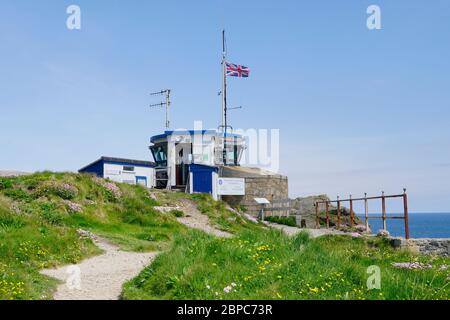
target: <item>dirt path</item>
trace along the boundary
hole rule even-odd
[[[138,275],[142,269],[151,263],[157,253],[137,253],[121,251],[118,247],[102,239],[98,238],[94,241],[98,247],[105,251],[102,255],[87,259],[76,265],[63,267],[55,269],[50,269],[42,270],[41,273],[48,276],[56,278],[64,282],[58,286],[57,290],[54,296],[55,300],[118,300],[122,290],[122,286],[126,281],[131,279]],[[79,283],[79,287],[77,289],[77,283]]]
[[[326,235],[345,235],[346,233],[337,230],[331,229],[313,229],[293,227],[289,226],[272,223],[266,222],[266,226],[267,225],[273,228],[281,230],[290,236],[293,236],[303,231],[305,231],[309,233],[312,238],[315,238]]]
[[[198,210],[196,204],[188,200],[183,200],[180,204],[180,209],[185,213],[185,217],[177,218],[179,222],[189,227],[201,230],[207,233],[215,236],[228,238],[233,236],[233,235],[225,231],[220,230],[211,225],[209,219],[207,215],[203,214]]]

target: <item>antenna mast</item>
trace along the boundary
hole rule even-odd
[[[171,89],[166,89],[158,92],[155,92],[150,94],[151,96],[160,95],[165,95],[166,99],[166,102],[162,102],[157,104],[153,104],[149,106],[151,107],[165,107],[166,111],[166,115],[165,126],[166,129],[170,129],[170,124],[169,111],[171,104],[170,97],[171,93]]]
[[[223,83],[222,94],[222,122],[221,124],[222,128],[226,130],[227,122],[227,97],[226,66],[226,57],[227,51],[226,47],[225,30],[223,30],[222,33],[222,45],[223,49],[222,54]]]
[[[225,29],[222,32],[222,45],[223,49],[222,54],[222,65],[223,75],[222,106],[222,122],[221,126],[224,131],[223,136],[224,145],[223,146],[223,164],[227,166],[227,145],[226,140],[228,123],[227,125],[227,95],[226,68],[227,70],[226,63],[226,59],[227,51],[226,46]]]

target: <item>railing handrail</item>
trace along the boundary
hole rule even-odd
[[[381,199],[384,197],[385,199],[390,198],[397,198],[402,197],[405,195],[403,194],[398,194],[396,195],[391,195],[379,196],[375,196],[363,198],[353,198],[334,200],[326,200],[318,201],[315,203],[323,204],[327,203],[348,202],[351,200],[352,201],[359,201],[368,200]]]
[[[368,219],[383,219],[383,230],[387,230],[387,219],[403,219],[405,222],[405,238],[409,240],[409,226],[408,213],[407,196],[406,189],[403,189],[403,194],[385,195],[383,191],[381,196],[377,196],[367,197],[367,193],[365,193],[365,196],[361,198],[354,198],[350,195],[349,199],[340,199],[338,195],[337,200],[321,200],[314,203],[316,214],[316,229],[320,229],[319,206],[321,204],[325,204],[326,210],[326,224],[328,229],[330,225],[329,205],[333,203],[337,203],[337,225],[339,229],[341,222],[341,206],[340,206],[342,202],[350,202],[350,225],[353,226],[355,222],[354,220],[353,201],[364,201],[365,205],[365,224],[367,232],[369,228]],[[399,198],[403,198],[403,203],[404,209],[403,216],[388,216],[386,212],[386,199],[391,198]],[[368,213],[368,200],[375,200],[380,198],[382,201],[382,212],[381,216],[370,216]]]

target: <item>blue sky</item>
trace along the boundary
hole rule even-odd
[[[164,112],[148,109],[150,103],[160,101],[149,98],[149,92],[168,87],[173,90],[173,125],[178,128],[192,127],[194,120],[203,120],[206,127],[216,127],[220,118],[220,80],[221,30],[227,29],[229,60],[249,66],[253,70],[249,79],[229,79],[229,104],[245,108],[232,112],[229,118],[235,128],[280,128],[281,148],[281,172],[289,176],[291,196],[302,196],[323,193],[333,196],[372,194],[401,192],[403,187],[409,188],[411,211],[449,211],[450,181],[450,2],[444,0],[424,1],[330,1],[108,1],[2,0],[0,4],[0,113],[0,168],[26,170],[76,170],[102,155],[149,159],[149,137],[163,130]],[[66,8],[72,4],[80,5],[82,12],[82,30],[70,32],[66,27]],[[381,7],[382,30],[368,30],[366,9],[372,3]],[[400,207],[394,202],[392,211]]]

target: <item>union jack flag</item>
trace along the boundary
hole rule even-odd
[[[230,63],[226,62],[226,74],[227,76],[240,77],[248,77],[250,72],[250,69],[247,67]]]

